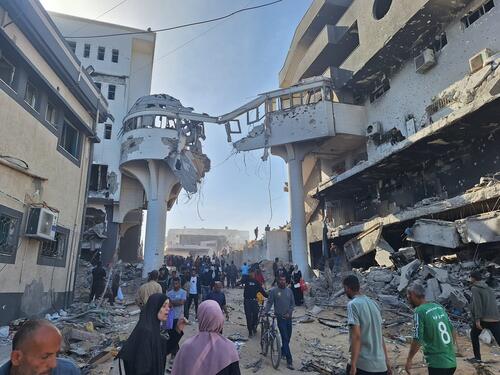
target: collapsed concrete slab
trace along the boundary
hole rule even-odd
[[[460,237],[457,231],[455,223],[441,220],[419,219],[415,223],[410,229],[410,233],[407,237],[408,240],[415,242],[449,248],[458,248],[461,244]]]
[[[408,285],[411,280],[411,277],[413,273],[417,271],[421,264],[420,260],[416,259],[415,260],[401,268],[400,282],[398,288],[398,292],[402,292]]]

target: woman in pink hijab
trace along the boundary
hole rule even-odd
[[[195,336],[185,341],[176,356],[172,371],[172,375],[240,375],[239,360],[239,355],[233,343],[229,340],[222,336],[222,332],[224,321],[224,316],[218,302],[211,300],[207,300],[200,304],[198,309],[199,333]]]

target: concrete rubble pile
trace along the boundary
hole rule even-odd
[[[425,264],[418,259],[413,259],[397,269],[375,266],[365,270],[358,269],[353,271],[360,279],[363,291],[378,301],[384,310],[396,309],[401,316],[401,312],[412,313],[406,301],[406,288],[413,283],[420,283],[426,288],[426,300],[438,302],[446,307],[452,319],[464,330],[468,328],[467,324],[470,320],[468,313],[468,306],[471,300],[469,277],[471,270],[482,270],[487,283],[495,290],[498,302],[500,305],[500,265],[490,261],[458,261],[457,257],[449,256],[430,264]],[[342,300],[341,275],[337,274],[329,281],[328,273],[321,272],[320,276],[314,279],[311,285],[311,293],[317,306],[329,307],[338,306]]]

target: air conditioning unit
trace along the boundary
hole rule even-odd
[[[492,50],[491,50],[487,48],[481,51],[477,54],[475,55],[471,58],[469,60],[470,73],[473,73],[483,68],[484,66],[485,61],[494,54]]]
[[[436,64],[436,62],[435,55],[433,50],[429,48],[427,48],[419,55],[414,59],[416,72],[422,74],[424,73]]]
[[[366,136],[369,137],[373,137],[377,135],[380,135],[382,131],[382,124],[379,122],[375,122],[366,127]]]
[[[58,213],[44,207],[29,207],[28,217],[26,231],[25,236],[35,238],[46,240],[54,240],[55,236],[58,219]]]

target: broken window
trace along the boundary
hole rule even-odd
[[[105,47],[101,46],[100,47],[99,45],[98,50],[97,56],[98,60],[104,60],[105,54]]]
[[[22,216],[21,213],[4,206],[0,205],[0,263],[14,263],[17,250]]]
[[[281,110],[286,110],[291,108],[291,100],[290,95],[286,95],[281,97],[280,98]]]
[[[370,95],[370,102],[372,103],[376,100],[382,96],[390,89],[390,85],[389,81],[386,77],[381,83]]]
[[[60,146],[65,150],[71,155],[77,159],[79,158],[79,148],[80,139],[78,130],[66,119],[64,119],[63,127],[61,135]]]
[[[278,110],[277,99],[278,98],[271,98],[267,100],[266,105],[266,112],[268,113],[273,112]]]
[[[88,58],[90,57],[90,53],[91,45],[89,44],[84,44],[84,48],[83,57]]]
[[[111,139],[112,131],[112,124],[105,124],[104,133],[104,138],[107,139]]]
[[[29,80],[26,85],[25,98],[25,102],[34,109],[37,110],[37,109],[39,102],[39,93],[37,87],[35,87]]]
[[[319,102],[323,99],[322,98],[321,88],[317,88],[315,89],[309,90],[306,92],[304,100],[305,104],[314,104]]]
[[[91,172],[89,186],[90,191],[97,191],[106,190],[108,187],[107,175],[108,173],[108,166],[106,165],[93,164],[91,167]]]
[[[112,57],[111,59],[113,63],[118,63],[119,55],[119,50],[117,49],[112,49]]]
[[[70,48],[73,52],[74,53],[76,53],[76,49],[77,43],[74,41],[67,41],[68,44]]]
[[[493,0],[488,0],[475,10],[470,12],[462,18],[462,24],[463,24],[465,28],[467,28],[492,9],[495,5]]]
[[[38,258],[38,265],[43,265],[59,267],[64,267],[65,263],[68,245],[69,230],[57,226],[55,236],[53,241],[45,240],[40,241],[40,244]]]
[[[48,102],[45,116],[45,120],[50,124],[55,127],[58,125],[56,125],[57,119],[57,113],[56,108],[52,103]]]
[[[110,100],[114,100],[115,98],[116,86],[114,85],[109,85],[108,88],[108,99]]]
[[[433,48],[435,52],[437,52],[444,48],[447,44],[448,43],[447,38],[447,36],[445,32],[443,32],[443,33],[435,37],[435,39],[433,43]]]
[[[291,105],[293,107],[302,105],[302,92],[297,92],[299,93],[293,93],[291,96],[292,100]]]
[[[12,85],[14,77],[15,68],[8,60],[3,57],[0,57],[0,79],[9,86],[12,87]]]
[[[373,15],[376,20],[379,20],[383,18],[389,11],[392,4],[392,0],[375,0],[373,7]]]

